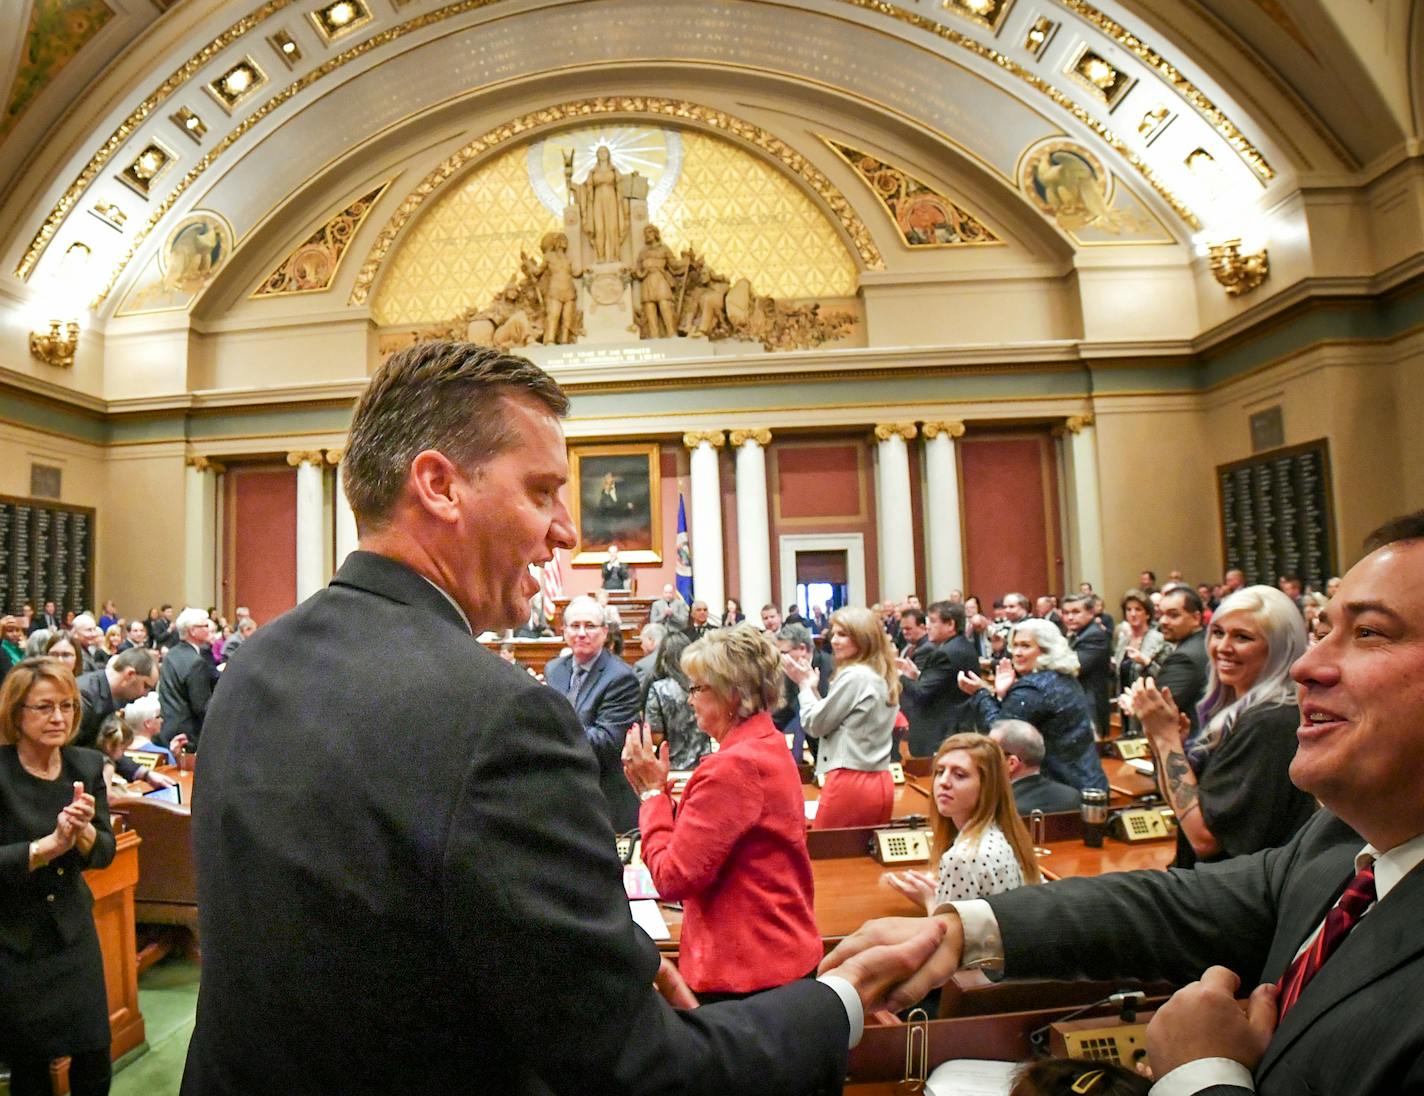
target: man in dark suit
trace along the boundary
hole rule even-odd
[[[160,672],[158,688],[163,724],[156,741],[166,747],[177,735],[186,735],[190,748],[195,748],[203,729],[208,704],[213,692],[214,678],[213,667],[203,650],[211,631],[211,622],[204,610],[186,607],[177,617],[172,632],[177,638],[164,657]]]
[[[979,729],[970,699],[958,687],[959,672],[978,673],[980,668],[975,648],[963,635],[965,612],[962,604],[944,601],[932,602],[924,616],[923,641],[916,643],[911,659],[899,658],[895,663],[901,674],[901,702],[909,721],[909,747],[912,757],[931,756],[944,738],[959,731]],[[906,629],[906,620],[917,625],[919,610],[908,610],[902,617],[902,631]]]
[[[991,726],[988,733],[1004,751],[1016,808],[1019,814],[1026,815],[1035,810],[1051,813],[1080,810],[1081,794],[1078,789],[1052,780],[1041,773],[1039,769],[1046,753],[1041,733],[1030,722],[1014,719],[1000,719]]]
[[[1324,806],[1287,846],[1183,871],[1122,873],[1032,887],[951,908],[946,942],[927,967],[892,995],[892,1008],[943,982],[960,962],[1002,966],[1007,977],[1164,978],[1180,982],[1200,977],[1157,1012],[1148,1030],[1147,1049],[1161,1091],[1231,1096],[1255,1091],[1265,1096],[1319,1092],[1339,1096],[1393,1096],[1424,1091],[1424,1020],[1416,1006],[1424,992],[1424,793],[1424,517],[1424,511],[1390,522],[1365,542],[1369,554],[1350,571],[1324,613],[1329,632],[1293,666],[1302,720],[1290,779]],[[905,937],[912,928],[889,918],[864,927],[829,959],[830,967],[864,948]],[[1120,925],[1152,924],[1152,947],[1123,947]],[[1233,998],[1238,988],[1254,986],[1244,1011]]]
[[[630,585],[630,572],[628,566],[619,559],[619,550],[617,544],[609,544],[608,549],[608,557],[601,567],[602,588],[608,590],[628,590]]]
[[[628,729],[637,721],[640,704],[640,690],[636,675],[624,661],[607,649],[608,630],[603,606],[588,596],[574,597],[563,612],[564,640],[572,653],[550,662],[545,669],[545,683],[566,696],[578,715],[599,765],[599,781],[615,832],[622,833],[637,827],[639,802],[622,770],[621,755]]]
[[[1190,723],[1189,738],[1198,736],[1197,706],[1205,694],[1208,666],[1205,631],[1202,626],[1202,603],[1195,591],[1180,585],[1163,594],[1159,607],[1158,626],[1165,640],[1176,645],[1174,650],[1163,658],[1155,677],[1158,688],[1169,688],[1179,711],[1187,715]]]
[[[43,612],[34,615],[29,627],[29,633],[33,634],[39,630],[58,631],[63,627],[63,618],[57,611],[56,602],[46,600],[43,604]]]
[[[689,621],[687,627],[683,629],[685,634],[691,639],[695,641],[717,626],[711,622],[709,607],[705,601],[699,600],[694,600],[691,605],[689,613]]]
[[[566,698],[478,645],[472,633],[519,623],[538,584],[528,572],[576,539],[562,495],[568,475],[563,392],[533,363],[467,344],[425,343],[387,357],[358,403],[343,463],[343,479],[361,539],[329,587],[259,630],[221,678],[207,722],[192,819],[203,954],[202,983],[182,1090],[185,1096],[250,1096],[255,1093],[408,1096],[427,1093],[797,1093],[839,1089],[859,1011],[924,962],[944,931],[932,925],[910,946],[875,950],[837,982],[802,980],[754,998],[688,1014],[672,1010],[654,989],[654,977],[685,1005],[691,996],[632,921],[589,738]]]
[[[1069,645],[1077,654],[1079,661],[1078,681],[1088,698],[1099,738],[1106,737],[1109,732],[1110,698],[1113,673],[1110,659],[1111,639],[1094,615],[1094,599],[1092,594],[1075,594],[1063,598],[1061,613],[1066,626]]]

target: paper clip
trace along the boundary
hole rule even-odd
[[[917,1092],[923,1090],[927,1082],[929,1067],[928,1027],[929,1015],[924,1009],[916,1008],[908,1013],[906,1017],[907,1028],[905,1074],[904,1083],[908,1091]]]

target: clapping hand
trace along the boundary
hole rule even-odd
[[[622,754],[622,759],[625,776],[636,793],[665,788],[670,767],[668,757],[668,744],[665,740],[659,749],[654,749],[651,739],[651,731],[646,723],[634,723],[627,733]]]
[[[1171,694],[1170,688],[1159,689],[1154,681],[1145,678],[1137,680],[1129,692],[1132,713],[1142,724],[1145,733],[1162,752],[1179,748],[1190,730],[1190,722],[1187,716],[1180,712]]]
[[[885,872],[881,878],[890,887],[917,905],[924,907],[927,913],[933,912],[937,890],[937,882],[934,876],[927,872],[915,870],[908,870],[903,872]]]
[[[93,796],[85,791],[83,782],[75,781],[73,787],[73,797],[71,803],[64,808],[57,817],[54,835],[64,851],[71,849],[91,823],[95,813],[95,801]]]
[[[782,654],[781,659],[783,671],[791,680],[799,685],[805,684],[817,673],[809,657],[797,657],[790,654]]]
[[[990,687],[978,674],[971,671],[960,671],[957,678],[958,687],[965,693],[971,695]]]
[[[995,669],[995,676],[994,689],[997,697],[1002,700],[1017,679],[1017,674],[1011,662],[1006,659],[999,662]]]
[[[894,660],[897,670],[909,680],[914,681],[918,679],[920,675],[920,669],[910,658],[902,657],[898,657]]]

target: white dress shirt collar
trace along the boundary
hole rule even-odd
[[[473,635],[474,631],[468,617],[464,611],[451,595],[441,587],[422,574],[421,577],[444,597],[455,610],[469,632]]]

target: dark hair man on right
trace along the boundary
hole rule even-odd
[[[930,963],[892,995],[891,1008],[917,999],[963,964],[1001,965],[1007,977],[1160,978],[1189,984],[1157,1012],[1148,1030],[1148,1053],[1161,1090],[1188,1094],[1290,1096],[1311,1091],[1341,1096],[1390,1096],[1424,1090],[1424,934],[1424,680],[1424,511],[1391,521],[1366,540],[1371,551],[1348,572],[1326,609],[1327,633],[1292,667],[1302,716],[1290,779],[1324,805],[1288,845],[1185,871],[1134,872],[1046,884],[956,906],[943,915],[947,936]],[[881,919],[864,927],[829,956],[823,967],[830,970],[869,947],[905,938],[919,919]],[[1123,948],[1119,928],[1123,922],[1153,925],[1152,947]],[[1244,1011],[1233,998],[1239,989],[1251,987]]]

